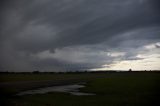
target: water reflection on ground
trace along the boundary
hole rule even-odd
[[[78,89],[83,88],[86,86],[78,84],[74,84],[72,85],[68,85],[56,86],[41,88],[33,90],[30,90],[18,93],[17,95],[20,96],[31,94],[43,94],[51,92],[60,92],[69,93],[73,95],[81,96],[94,95],[96,94],[90,93],[86,93],[78,91],[80,90]]]

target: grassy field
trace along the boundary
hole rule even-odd
[[[85,88],[80,89],[81,91],[94,93],[97,95],[91,96],[77,96],[71,95],[67,93],[59,93],[53,92],[46,94],[28,95],[20,97],[12,96],[6,99],[7,101],[7,105],[10,106],[158,106],[160,105],[159,101],[160,95],[160,73],[156,72],[126,72],[124,73],[94,73],[72,74],[33,74],[29,75],[19,74],[15,74],[1,75],[1,83],[6,83],[11,86],[18,82],[26,82],[26,81],[30,82],[35,81],[35,84],[31,85],[33,84],[29,83],[24,85],[27,86],[31,87],[34,85],[36,85],[37,81],[43,82],[44,80],[46,81],[50,81],[50,80],[63,84],[65,81],[69,83],[73,81],[82,82],[86,81],[87,83]],[[12,93],[20,91],[25,89],[23,88],[19,89],[18,83],[17,85],[12,88],[17,89],[19,90],[12,91],[11,89]],[[37,84],[38,88],[39,84]]]

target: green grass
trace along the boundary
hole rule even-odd
[[[106,74],[105,77],[93,79],[88,83],[87,82],[86,88],[81,89],[81,91],[86,92],[96,93],[96,95],[94,96],[76,96],[65,93],[53,93],[43,94],[31,95],[20,97],[18,97],[10,100],[13,101],[7,105],[15,106],[13,105],[20,106],[158,106],[157,104],[159,103],[158,98],[160,98],[160,83],[159,85],[160,79],[160,74],[158,73],[115,73],[113,74]]]
[[[3,74],[5,75],[0,75],[0,82],[10,82],[25,81],[36,81],[51,80],[62,80],[67,78],[67,79],[75,77],[79,77],[81,75],[75,74]]]
[[[98,74],[86,73],[75,73],[59,74],[51,74],[45,73],[47,74],[0,74],[0,83],[5,82],[15,82],[20,81],[18,82],[23,81],[37,81],[52,80],[60,80],[75,79],[87,79],[85,78],[89,79],[97,77],[106,77],[106,74],[108,77],[108,74],[96,73]]]

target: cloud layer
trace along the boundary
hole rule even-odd
[[[137,55],[146,55],[148,56],[160,53],[160,44],[159,46],[160,38],[160,4],[159,0],[106,0],[94,0],[90,1],[82,0],[34,0],[30,1],[26,0],[1,0],[0,19],[0,51],[1,49],[0,58],[0,70],[29,71],[37,70],[52,71],[76,70],[85,69],[118,69],[118,63],[125,61],[129,62],[132,61],[143,61],[148,57],[140,57]],[[153,65],[152,69],[160,69],[157,63],[149,63]],[[160,55],[156,56],[154,60],[156,62],[160,62]],[[149,69],[138,65],[136,69],[140,68],[143,69]],[[122,69],[128,69],[128,65]],[[134,66],[130,66],[130,68],[134,68]],[[113,68],[113,63],[115,68]]]

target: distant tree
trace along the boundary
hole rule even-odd
[[[133,71],[131,70],[133,69],[129,69],[129,72]]]
[[[36,74],[41,73],[37,70],[32,72],[34,73],[32,74]]]

